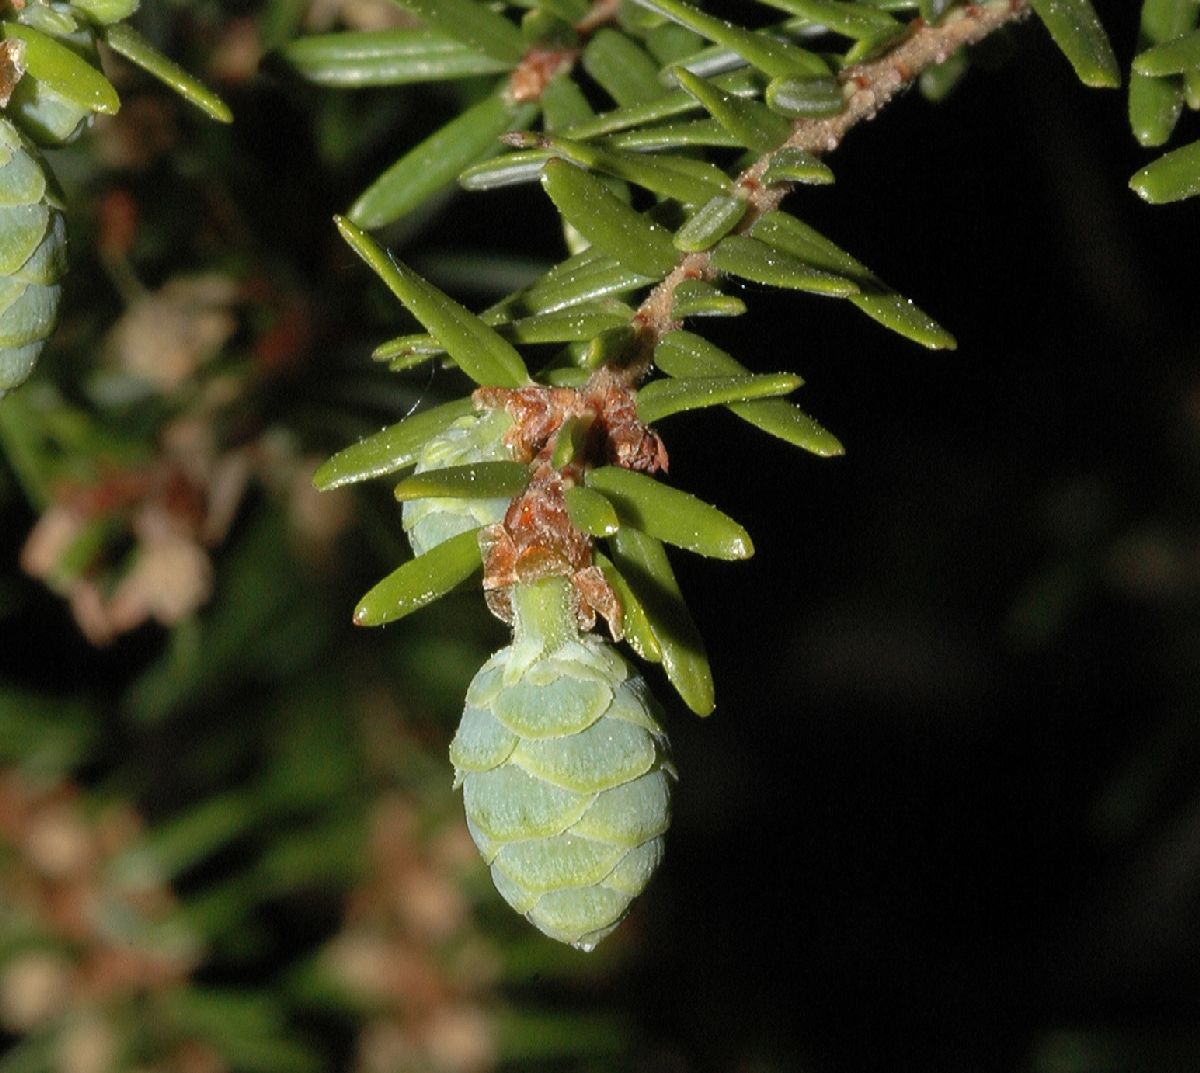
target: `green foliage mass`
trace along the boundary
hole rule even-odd
[[[837,0],[770,0],[790,17],[758,28],[736,25],[683,0],[636,0],[590,22],[591,9],[532,5],[511,22],[505,12],[468,0],[439,4],[399,0],[418,22],[412,29],[303,38],[281,51],[305,78],[342,87],[478,78],[499,67],[502,77],[475,103],[396,161],[351,205],[341,233],[429,333],[400,338],[377,353],[398,370],[435,359],[456,364],[482,388],[588,389],[597,370],[615,370],[636,393],[636,413],[646,425],[689,410],[722,405],[768,434],[823,456],[840,453],[842,446],[805,412],[778,399],[799,387],[799,377],[754,375],[732,356],[680,327],[691,318],[738,315],[744,308],[735,292],[743,281],[850,301],[883,326],[930,349],[954,347],[954,337],[829,239],[778,205],[794,185],[833,179],[818,157],[879,102],[856,114],[856,90],[893,76],[891,54],[903,82],[920,74],[935,97],[948,90],[939,68],[960,77],[965,69],[960,45],[981,39],[1023,9],[1003,2],[967,8],[955,3],[842,3]],[[608,540],[605,577],[621,607],[617,627],[643,656],[659,661],[686,704],[705,715],[714,705],[704,649],[661,550],[661,541],[713,558],[740,559],[753,554],[749,534],[720,511],[631,469],[606,464],[613,448],[571,449],[564,425],[535,445],[564,476],[572,525],[589,541]],[[362,230],[395,224],[452,181],[483,190],[538,180],[560,217],[574,256],[476,317],[389,256]],[[523,487],[518,471],[463,469],[430,484],[421,507],[421,485],[404,485],[406,527],[418,558],[372,589],[355,614],[360,624],[393,621],[449,590],[473,571],[466,533],[498,521],[510,478]],[[1089,0],[1032,0],[1029,4],[1085,84],[1111,88],[1121,83],[1116,57]],[[337,454],[317,478],[326,487],[417,465],[417,470],[502,459],[500,441],[439,462],[445,440],[399,451],[388,446],[405,437],[402,423]],[[1145,143],[1164,141],[1179,112],[1184,56],[1157,53],[1159,75],[1136,73],[1129,92],[1135,130]],[[1189,29],[1194,3],[1147,1],[1143,26],[1149,43],[1174,42]],[[1196,181],[1185,150],[1148,169],[1158,181],[1134,180],[1142,195],[1164,201]],[[611,325],[589,321],[601,299],[617,320]],[[432,539],[418,532],[416,521],[446,523]],[[461,539],[424,564],[420,559],[449,536]],[[473,487],[477,510],[450,496]],[[574,880],[587,891],[595,876],[582,866]],[[1178,83],[1169,95],[1161,72],[1169,70]],[[530,344],[558,344],[558,351],[530,350]],[[530,901],[504,895],[524,912]]]
[[[274,0],[255,12],[269,60],[320,87],[321,149],[337,178],[424,83],[453,117],[415,139],[335,219],[342,236],[416,322],[377,347],[369,371],[328,353],[283,389],[267,370],[320,320],[320,302],[390,320],[367,296],[300,290],[301,269],[257,248],[262,274],[222,265],[240,285],[181,303],[197,321],[266,293],[279,303],[263,324],[222,335],[212,366],[167,385],[166,333],[141,368],[61,371],[0,404],[0,439],[8,459],[0,495],[43,513],[22,566],[63,597],[96,644],[155,619],[167,628],[118,700],[0,688],[0,760],[16,771],[0,788],[33,814],[47,806],[40,779],[81,798],[103,910],[96,933],[64,938],[27,903],[0,918],[3,979],[62,981],[118,938],[148,975],[92,1011],[122,1044],[112,1069],[172,1068],[197,1055],[227,1069],[308,1071],[346,1065],[336,1046],[310,1046],[314,1023],[360,1024],[388,1009],[414,1040],[446,1010],[411,1012],[355,944],[367,934],[388,965],[419,966],[460,1026],[486,1007],[479,1052],[449,1061],[435,1046],[402,1060],[421,1070],[566,1060],[618,1033],[497,1001],[491,983],[564,972],[564,953],[490,918],[486,936],[471,923],[495,899],[456,855],[442,752],[445,727],[390,740],[389,730],[435,702],[450,706],[489,642],[447,596],[479,572],[515,497],[556,489],[547,513],[587,554],[503,580],[515,636],[474,674],[450,755],[471,835],[503,900],[548,937],[590,951],[624,919],[663,858],[674,774],[658,704],[617,643],[660,670],[688,709],[707,716],[717,703],[709,657],[674,570],[675,550],[736,563],[756,548],[738,520],[660,475],[667,458],[687,457],[686,414],[723,413],[819,460],[843,454],[843,443],[790,397],[804,386],[799,370],[760,367],[755,341],[719,347],[707,326],[743,315],[765,287],[794,292],[799,311],[842,302],[901,339],[936,352],[957,345],[946,329],[809,221],[800,197],[835,181],[825,157],[862,118],[859,78],[882,95],[885,70],[940,100],[970,71],[976,37],[953,35],[975,23],[1003,35],[1026,5],[925,0],[772,0],[736,8],[675,0],[399,1],[384,28],[300,33],[304,3]],[[40,151],[78,141],[94,116],[113,116],[123,102],[99,62],[108,51],[154,75],[214,120],[231,118],[224,103],[150,41],[188,5],[138,12],[136,0],[34,1],[0,7],[0,30],[18,73],[0,119],[0,396],[27,381],[60,316],[70,211]],[[456,185],[469,192],[523,185],[546,200],[568,254],[475,312],[390,254]],[[386,637],[357,635],[351,661],[332,641],[342,598],[294,584],[304,552],[293,548],[312,470],[323,492],[386,477],[403,507],[366,515],[357,559],[398,563],[355,606],[357,625],[398,624]],[[1200,108],[1200,57],[1194,0],[1145,0],[1127,96],[1132,131],[1142,146],[1167,145],[1186,109]],[[307,945],[269,992],[221,986],[250,962],[282,960],[264,923],[281,904],[302,905],[353,902],[335,939]],[[1029,6],[1085,85],[1116,87],[1121,68],[1089,0],[1030,0]],[[5,1006],[6,1030],[22,1038],[0,1070],[49,1069],[76,1022],[69,1003],[44,1014]],[[1148,202],[1177,201],[1200,193],[1200,155],[1191,143],[1150,162],[1130,184]],[[473,394],[428,402],[402,374],[421,367],[461,372]],[[0,850],[18,895],[42,882],[35,850],[14,836]],[[103,267],[132,315],[153,289],[125,276],[136,257],[105,251]],[[255,234],[217,178],[206,235]],[[109,802],[155,801],[145,829],[130,817],[117,838],[96,820]],[[159,233],[139,256],[178,272],[183,254]],[[101,355],[99,311],[63,345]],[[216,549],[229,539],[212,605],[204,610]],[[317,467],[299,452],[310,438],[337,452]],[[384,808],[398,782],[421,804]],[[423,608],[437,643],[402,619]],[[512,445],[542,417],[547,423],[523,454]],[[155,307],[156,324],[180,313],[175,299]],[[379,701],[402,682],[397,712]]]

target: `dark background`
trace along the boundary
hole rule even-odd
[[[667,721],[681,775],[667,862],[620,933],[620,956],[569,984],[515,972],[506,985],[510,997],[610,1013],[633,1027],[628,1056],[594,1069],[833,1073],[1181,1073],[1200,1068],[1200,781],[1200,308],[1195,269],[1200,201],[1151,209],[1127,189],[1128,177],[1151,157],[1129,135],[1121,92],[1084,90],[1038,25],[1024,25],[938,107],[911,93],[852,134],[832,159],[837,185],[794,194],[787,205],[920,304],[958,337],[957,352],[928,352],[897,339],[844,304],[750,288],[747,316],[700,329],[755,370],[794,369],[807,379],[798,399],[845,443],[846,457],[824,461],[794,452],[722,414],[675,419],[665,427],[673,482],[722,506],[754,534],[755,558],[736,565],[675,557],[680,579],[710,648],[719,706],[706,722],[670,702]],[[295,251],[289,272],[313,294],[323,360],[363,364],[370,339],[361,322],[329,323],[343,307],[375,307],[368,280],[325,223],[396,154],[385,133],[356,132],[364,148],[331,167],[308,107],[317,94],[269,74],[231,93],[238,172],[224,176],[252,220],[245,256],[271,243]],[[536,190],[459,197],[417,230],[388,237],[399,253],[453,291],[446,253],[476,247],[556,257],[553,213]],[[8,658],[24,681],[47,679],[64,662],[115,696],[163,645],[145,631],[100,657],[63,639],[63,613],[41,610],[24,625],[48,666]],[[477,601],[455,596],[446,611],[398,637],[426,638],[425,654],[460,630],[481,652],[504,641]],[[456,656],[439,669],[432,725],[448,741],[472,664]],[[1136,4],[1099,4],[1123,62],[1134,52]],[[283,904],[280,929],[308,942],[335,914]],[[344,564],[339,600],[371,584],[390,565],[369,554]],[[452,378],[403,380],[411,398],[456,390]],[[347,644],[347,612],[322,628]],[[479,306],[492,296],[459,284],[458,297]],[[297,382],[323,384],[322,364]]]

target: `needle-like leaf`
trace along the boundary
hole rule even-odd
[[[771,6],[807,20],[810,24],[822,26],[834,33],[853,39],[869,38],[881,33],[901,28],[901,24],[885,12],[863,3],[850,3],[843,0],[765,0]]]
[[[856,283],[845,277],[815,267],[782,250],[748,236],[732,235],[722,240],[713,251],[712,264],[717,270],[759,283],[837,297],[848,297],[857,293],[859,289]]]
[[[1172,76],[1160,77],[1140,73],[1136,60],[1131,74],[1128,96],[1128,111],[1131,128],[1139,143],[1145,146],[1157,146],[1166,144],[1174,129],[1184,106],[1185,86],[1182,78]],[[1172,41],[1195,26],[1200,10],[1192,0],[1145,0],[1142,6],[1138,42],[1142,48]]]
[[[404,155],[377,179],[355,202],[347,214],[358,225],[367,228],[377,228],[397,220],[421,204],[435,192],[453,183],[461,171],[501,150],[499,136],[508,130],[528,126],[537,114],[537,105],[512,103],[500,92],[485,98],[442,127]]]
[[[1153,204],[1162,204],[1200,195],[1200,140],[1166,154],[1137,172],[1130,182],[1131,188],[1145,200]]]
[[[769,75],[797,75],[820,76],[829,74],[829,68],[821,58],[792,44],[764,34],[759,34],[708,14],[681,0],[635,0],[638,4],[657,12],[690,29],[711,41],[729,48],[749,63]]]
[[[478,317],[464,308],[406,266],[390,256],[366,233],[344,217],[335,217],[338,228],[350,246],[376,273],[416,319],[438,340],[458,366],[479,385],[518,387],[530,382],[528,373],[520,356],[512,346]]]
[[[662,663],[662,649],[654,633],[643,605],[625,578],[609,558],[599,552],[594,552],[594,560],[616,594],[622,610],[621,623],[624,638],[641,658],[652,663]]]
[[[612,503],[623,526],[630,525],[658,539],[701,555],[728,560],[745,559],[753,555],[753,545],[749,535],[743,527],[719,510],[689,494],[670,487],[646,475],[615,466],[605,466],[590,471],[586,478],[587,486],[605,496]]]
[[[564,218],[594,245],[633,271],[650,278],[661,278],[675,266],[678,256],[669,232],[648,220],[612,194],[603,183],[582,169],[561,160],[551,160],[545,167],[541,184]]]
[[[480,569],[482,564],[477,537],[478,530],[471,530],[446,540],[425,553],[405,563],[373,587],[360,601],[353,615],[354,624],[361,626],[378,626],[397,620],[431,603],[454,588]]]
[[[685,252],[694,252],[708,249],[727,234],[738,224],[745,214],[747,206],[746,200],[728,193],[715,196],[694,212],[675,234],[673,240],[675,246]]]
[[[711,284],[702,280],[684,280],[675,288],[672,306],[672,318],[679,320],[691,317],[738,316],[746,312],[745,303],[736,296],[724,294]]]
[[[582,67],[620,106],[646,102],[663,96],[668,90],[658,80],[658,64],[629,36],[606,27],[598,31],[589,42],[582,55]]]
[[[642,611],[661,653],[661,659],[668,679],[691,710],[701,716],[710,714],[715,705],[712,675],[703,641],[687,608],[662,544],[652,537],[633,529],[623,527],[608,542],[614,564]]]
[[[430,438],[444,430],[457,419],[471,413],[473,407],[470,399],[460,399],[408,417],[338,452],[320,466],[313,478],[314,486],[323,491],[395,472],[416,463],[421,449]]]
[[[782,212],[775,211],[762,216],[748,232],[751,236],[789,253],[807,263],[852,279],[859,285],[860,293],[849,296],[851,303],[880,324],[911,340],[933,349],[953,349],[956,345],[954,337],[912,302],[890,289],[863,265],[807,224]]]
[[[20,40],[24,46],[23,57],[24,73],[39,81],[76,107],[93,112],[113,115],[119,110],[120,100],[115,89],[102,72],[60,41],[32,27],[13,22],[4,21],[0,26],[4,40]]]
[[[394,497],[400,502],[425,498],[510,498],[524,491],[530,479],[529,466],[513,461],[491,461],[431,469],[409,476],[398,483],[394,489]]]
[[[610,295],[625,293],[654,282],[656,278],[639,275],[599,250],[587,249],[558,264],[534,283],[503,300],[489,311],[511,319],[537,313],[549,313],[563,310]]]
[[[678,83],[699,102],[712,117],[744,146],[760,153],[773,149],[786,140],[791,131],[791,123],[759,102],[727,93],[681,67],[674,67],[673,72]]]
[[[816,421],[794,405],[778,398],[728,404],[728,409],[738,417],[772,436],[822,457],[841,455],[844,451],[842,444]],[[706,340],[689,332],[678,331],[667,334],[655,350],[655,363],[672,377],[726,377],[743,375],[748,371],[731,356]]]
[[[419,17],[430,26],[474,49],[510,66],[520,61],[525,51],[525,44],[518,28],[506,18],[474,0],[394,0],[398,4]]]
[[[834,175],[831,169],[818,158],[804,150],[794,147],[785,147],[772,154],[762,177],[763,183],[769,185],[782,182],[812,184],[825,184],[834,182]]]
[[[787,394],[802,385],[801,378],[792,374],[748,374],[744,375],[662,379],[650,382],[639,390],[637,400],[638,418],[645,423],[651,424],[674,414],[707,407],[775,397]]]
[[[573,525],[583,532],[595,537],[612,537],[620,527],[619,519],[613,506],[605,497],[595,490],[585,487],[573,487],[566,491],[565,498],[568,514]]]
[[[426,28],[353,32],[349,31],[301,37],[287,43],[280,50],[281,58],[301,75],[317,84],[341,87],[381,86],[454,79],[505,71],[509,65],[445,35]]]
[[[1030,5],[1045,25],[1054,41],[1067,58],[1083,83],[1092,87],[1113,88],[1120,85],[1120,72],[1112,47],[1090,0],[1030,0]]]
[[[1200,69],[1200,30],[1195,30],[1144,51],[1133,60],[1133,71],[1141,75],[1159,77],[1184,73],[1190,69]]]
[[[177,64],[162,54],[140,34],[127,24],[120,23],[103,28],[100,35],[107,45],[115,52],[168,86],[184,99],[214,120],[225,123],[233,122],[232,112],[219,96]]]

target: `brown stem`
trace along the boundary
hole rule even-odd
[[[0,107],[8,106],[12,93],[25,71],[24,55],[25,51],[25,42],[19,39],[7,39],[0,43]]]
[[[799,148],[819,156],[836,149],[847,133],[861,121],[872,119],[885,105],[929,67],[941,63],[963,47],[978,42],[1005,24],[1027,15],[1028,0],[994,0],[988,3],[971,4],[953,10],[942,22],[932,26],[915,19],[910,37],[877,61],[848,68],[838,75],[847,101],[844,110],[831,118],[797,120],[787,141],[744,170],[735,181],[748,202],[748,209],[737,230],[744,232],[764,214],[777,208],[794,184],[762,185],[761,178],[776,153],[785,148]],[[683,281],[693,279],[712,280],[716,274],[712,266],[711,250],[684,256],[674,270],[655,287],[640,306],[635,318],[646,354],[661,337],[680,326],[672,315],[675,288]],[[624,375],[631,383],[641,379],[649,365],[640,361],[626,368]]]
[[[555,47],[547,48],[535,46],[528,51],[511,74],[508,85],[508,97],[515,102],[527,102],[539,100],[546,87],[554,78],[571,70],[581,54],[580,47]],[[621,0],[593,0],[592,8],[572,27],[580,38],[584,38],[616,19]]]
[[[581,34],[588,34],[616,19],[620,6],[620,0],[594,0],[591,8],[586,15],[575,24],[575,30]]]
[[[583,625],[589,626],[597,610],[620,630],[620,606],[614,593],[591,563],[592,539],[576,530],[563,503],[562,475],[549,466],[550,439],[568,415],[586,410],[606,431],[605,460],[650,472],[666,467],[666,452],[660,439],[637,420],[634,388],[650,368],[655,343],[680,324],[671,316],[675,289],[683,280],[714,278],[711,251],[685,254],[672,272],[650,292],[634,317],[638,329],[634,354],[624,353],[622,364],[599,370],[582,390],[538,386],[512,391],[485,387],[476,393],[477,406],[507,408],[515,421],[510,437],[529,437],[524,453],[544,452],[539,475],[512,505],[503,523],[490,527],[482,541],[485,555],[485,587],[492,612],[508,621],[508,589],[516,583],[554,574],[572,576]],[[1027,0],[994,0],[957,9],[934,27],[914,19],[907,39],[879,60],[847,69],[839,76],[846,102],[843,111],[833,118],[797,120],[787,141],[743,171],[734,182],[749,206],[738,228],[743,231],[780,204],[792,184],[763,185],[762,177],[776,152],[795,147],[819,155],[832,151],[856,124],[872,117],[927,67],[944,61],[961,47],[976,42],[1027,12]],[[587,18],[608,19],[618,6],[605,0],[597,0]]]

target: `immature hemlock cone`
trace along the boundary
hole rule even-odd
[[[447,540],[464,532],[501,521],[509,505],[508,498],[475,499],[431,497],[404,502],[402,509],[402,523],[415,555],[421,555]],[[423,447],[414,471],[416,473],[480,462],[509,461],[511,456],[502,439],[512,421],[504,411],[491,411],[483,414],[472,414],[457,420]]]
[[[0,117],[0,397],[26,380],[56,324],[61,292],[60,281],[66,270],[66,245],[64,221],[59,202],[40,157],[9,121]]]
[[[515,642],[490,657],[469,687],[463,720],[449,750],[458,783],[462,785],[468,826],[502,897],[547,935],[587,951],[617,926],[660,862],[669,820],[669,779],[674,777],[655,704],[642,680],[613,646],[594,635],[580,636],[573,626],[550,637],[523,621],[521,593],[514,593],[517,634]]]

